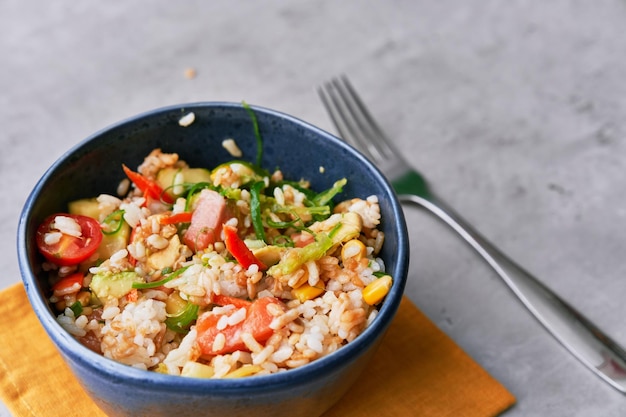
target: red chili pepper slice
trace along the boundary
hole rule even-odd
[[[257,259],[250,249],[246,245],[244,241],[238,236],[237,229],[231,226],[224,226],[223,230],[225,238],[225,244],[227,249],[242,266],[247,269],[249,266],[254,264],[258,266],[260,270],[265,270],[268,268],[258,259]]]
[[[127,176],[135,185],[139,190],[143,192],[146,197],[151,198],[162,201],[168,204],[173,204],[174,200],[171,196],[166,193],[164,193],[162,188],[154,181],[149,179],[138,173],[131,170],[124,164],[122,166],[124,171]]]
[[[159,219],[159,223],[162,225],[172,224],[187,223],[191,222],[192,212],[182,212],[180,213],[172,214],[168,216],[164,216]]]

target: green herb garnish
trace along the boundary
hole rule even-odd
[[[256,164],[259,168],[261,167],[263,151],[263,141],[261,135],[260,130],[256,116],[254,112],[248,104],[244,101],[241,102],[244,108],[248,113],[252,121],[255,138],[257,143],[257,147]]]

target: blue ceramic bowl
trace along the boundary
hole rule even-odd
[[[58,325],[47,299],[48,290],[39,266],[42,262],[35,245],[35,231],[40,222],[49,214],[66,210],[68,201],[104,193],[114,193],[122,177],[120,165],[137,166],[151,150],[158,147],[167,152],[176,152],[192,166],[215,166],[232,158],[220,145],[224,138],[235,138],[246,159],[254,162],[256,155],[256,141],[250,116],[241,104],[208,102],[166,107],[139,115],[98,132],[62,156],[41,178],[27,200],[20,219],[18,234],[18,255],[22,277],[30,302],[41,323],[78,380],[99,407],[111,416],[282,416],[318,416],[337,402],[358,378],[372,356],[397,311],[403,294],[408,268],[409,244],[402,209],[390,185],[376,168],[358,152],[335,137],[298,119],[275,111],[253,106],[263,139],[263,166],[270,168],[280,167],[286,178],[310,180],[312,188],[320,190],[329,188],[337,178],[346,177],[349,181],[340,198],[375,195],[379,198],[386,240],[381,256],[394,279],[394,283],[375,321],[357,339],[330,355],[300,368],[272,375],[222,380],[188,378],[166,375],[134,369],[101,356],[84,347]],[[178,120],[189,111],[195,112],[196,121],[188,127],[180,127]]]

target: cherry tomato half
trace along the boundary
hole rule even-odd
[[[80,215],[74,215],[63,213],[57,213],[46,218],[39,227],[36,233],[36,243],[41,254],[49,261],[61,266],[65,266],[76,265],[92,256],[97,250],[102,240],[102,232],[99,224],[95,219]],[[59,216],[69,217],[77,222],[81,229],[81,237],[75,237],[63,233],[57,243],[46,243],[46,234],[60,231],[54,227],[55,218]]]

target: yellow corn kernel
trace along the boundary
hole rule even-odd
[[[344,244],[341,250],[341,257],[344,264],[348,263],[352,260],[359,262],[362,258],[366,256],[366,248],[364,244],[360,240],[356,239],[352,239]]]
[[[374,305],[377,304],[387,295],[392,284],[392,277],[389,275],[385,275],[369,283],[362,291],[363,298],[366,303],[370,305]]]
[[[162,374],[166,374],[170,373],[168,371],[167,365],[166,365],[162,362],[158,364],[156,368],[154,368],[154,372],[160,373]]]
[[[318,282],[315,287],[310,285],[311,284],[306,283],[297,288],[293,289],[292,292],[293,296],[297,298],[300,302],[304,302],[315,298],[323,293],[325,289],[322,282]]]
[[[244,377],[248,376],[253,375],[263,370],[263,368],[259,365],[252,365],[244,365],[237,369],[225,375],[224,378],[235,378]]]
[[[183,368],[181,371],[181,376],[200,378],[210,378],[214,376],[214,369],[212,366],[196,362],[190,361],[183,366]]]

